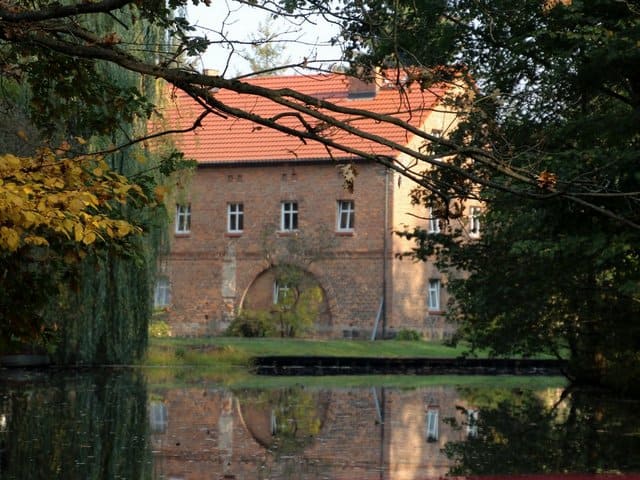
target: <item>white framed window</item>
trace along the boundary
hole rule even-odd
[[[227,206],[227,231],[230,233],[240,233],[243,231],[244,223],[244,212],[242,203],[229,203]]]
[[[355,212],[353,200],[338,200],[337,204],[338,208],[337,217],[337,231],[353,231],[354,229]]]
[[[478,434],[478,425],[479,411],[471,409],[466,411],[467,417],[467,425],[466,429],[468,438],[477,438]]]
[[[469,214],[469,236],[476,238],[480,236],[480,220],[481,208],[477,206],[472,206],[474,207],[470,207]]]
[[[427,442],[437,442],[439,437],[439,413],[438,408],[428,407],[426,414],[426,438]]]
[[[433,207],[428,207],[428,214],[427,221],[428,219],[427,229],[427,233],[431,234],[435,234],[440,233],[440,219],[436,215]]]
[[[170,285],[168,277],[159,277],[156,281],[155,287],[154,298],[154,307],[164,307],[170,305]]]
[[[161,433],[166,431],[168,424],[168,414],[166,406],[163,402],[159,401],[151,401],[149,405],[149,416],[151,431],[155,433]]]
[[[273,303],[277,305],[278,304],[282,304],[288,301],[290,293],[290,286],[286,284],[275,281],[273,289]]]
[[[281,231],[293,231],[298,229],[298,206],[297,202],[286,201],[281,203]]]
[[[191,225],[191,204],[177,204],[176,207],[175,230],[176,233],[189,233]]]
[[[429,311],[440,311],[440,295],[441,283],[439,279],[430,279],[428,289],[428,307]]]

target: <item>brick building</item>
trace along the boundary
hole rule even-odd
[[[408,251],[412,245],[392,233],[418,224],[434,232],[445,227],[425,208],[411,205],[409,194],[415,184],[377,163],[352,156],[242,120],[211,114],[202,121],[199,128],[173,138],[186,157],[197,160],[199,166],[175,194],[175,217],[171,232],[170,252],[162,263],[156,291],[156,307],[162,307],[174,335],[204,335],[222,333],[241,309],[269,310],[289,285],[278,284],[277,267],[284,263],[297,266],[309,285],[314,285],[322,294],[312,334],[316,336],[368,338],[375,328],[378,336],[407,328],[421,331],[428,338],[441,338],[452,333],[442,314],[447,302],[446,277],[431,263],[397,259],[395,254]],[[429,133],[447,135],[457,117],[438,102],[447,90],[410,88],[400,90],[382,79],[368,85],[336,74],[328,75],[261,77],[251,82],[270,88],[288,87],[337,104],[396,116]],[[293,126],[301,118],[282,115],[283,107],[260,98],[223,91],[215,93],[219,100]],[[174,129],[192,125],[203,109],[179,92],[175,92],[164,116]],[[425,140],[414,138],[400,128],[344,115],[342,119],[373,134],[417,148]],[[364,150],[410,162],[401,152],[342,133],[335,133],[336,139]],[[345,165],[357,171],[352,192],[345,187]],[[467,216],[462,221],[477,231],[474,218]]]

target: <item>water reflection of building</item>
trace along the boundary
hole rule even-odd
[[[273,479],[351,478],[407,480],[441,477],[448,472],[449,462],[442,452],[445,442],[462,439],[471,432],[466,429],[454,429],[446,419],[453,417],[464,424],[464,411],[455,407],[462,406],[453,387],[434,387],[427,389],[405,391],[382,389],[306,390],[301,388],[279,391],[253,391],[229,393],[223,390],[182,389],[168,390],[150,401],[151,436],[156,478],[192,480],[225,478],[246,479],[266,478]]]

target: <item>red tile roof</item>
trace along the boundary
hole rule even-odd
[[[174,140],[187,159],[194,159],[203,164],[254,162],[327,160],[331,158],[322,144],[311,141],[303,142],[295,137],[239,118],[224,118],[210,113],[195,131],[174,136]],[[392,115],[416,126],[422,125],[444,92],[440,89],[421,91],[418,87],[402,90],[382,86],[374,96],[356,95],[349,96],[349,83],[347,77],[337,74],[325,75],[259,77],[249,81],[253,84],[273,89],[287,88],[332,102],[338,105]],[[163,114],[166,128],[184,129],[190,127],[203,109],[182,91],[174,91]],[[221,90],[215,94],[216,99],[233,106],[268,118],[284,111],[282,106],[261,97]],[[401,128],[367,119],[354,118],[340,113],[337,118],[350,121],[352,125],[395,142],[406,144],[412,136]],[[364,151],[384,155],[397,155],[389,148],[335,129],[324,132],[333,139]],[[280,123],[300,128],[300,121],[292,116],[281,118]],[[332,150],[333,158],[347,158],[351,156],[337,150]],[[309,119],[311,125],[318,125],[318,119]]]

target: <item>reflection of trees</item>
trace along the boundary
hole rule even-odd
[[[640,419],[637,414],[640,402],[614,399],[582,391],[572,391],[556,402],[550,402],[538,393],[526,391],[495,391],[495,398],[485,395],[481,399],[474,390],[467,390],[463,395],[467,403],[478,405],[474,433],[465,441],[448,443],[445,447],[445,454],[456,463],[450,473],[454,475],[475,475],[576,472],[585,473],[614,472],[640,472]],[[453,420],[449,420],[459,428],[466,428]]]
[[[329,394],[325,391],[304,390],[301,386],[277,390],[251,390],[242,392],[238,395],[243,412],[261,412],[263,421],[268,424],[269,438],[258,433],[255,425],[246,425],[257,441],[274,453],[276,457],[290,455],[301,452],[310,444],[319,433],[324,423],[329,403]]]
[[[0,416],[6,415],[6,427],[0,430],[0,479],[47,480],[57,478],[80,479],[151,478],[150,457],[147,453],[146,387],[140,375],[130,372],[120,372],[111,376],[103,371],[99,375],[87,374],[69,376],[57,375],[48,376],[42,383],[20,381],[15,387],[0,385]]]

